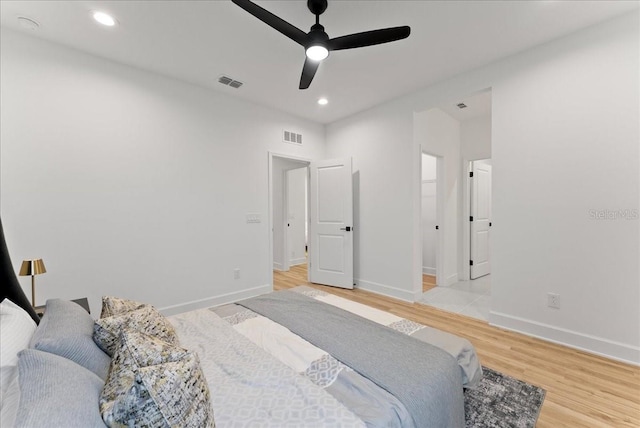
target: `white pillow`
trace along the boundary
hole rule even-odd
[[[0,427],[14,427],[16,424],[17,417],[20,399],[20,390],[18,378],[18,372],[17,367],[12,367],[16,374],[13,378],[13,380],[4,393],[2,397],[2,401],[0,404]]]
[[[0,304],[0,341],[2,345],[0,348],[0,371],[2,374],[0,381],[0,409],[2,407],[7,389],[17,375],[18,353],[24,349],[28,348],[32,336],[36,328],[36,324],[27,312],[6,297]]]

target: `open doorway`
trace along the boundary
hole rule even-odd
[[[353,189],[352,158],[313,161],[269,153],[269,185],[270,193],[269,202],[270,248],[271,276],[273,282],[273,272],[288,270],[292,265],[305,266],[309,282],[343,288],[353,288]]]
[[[422,165],[433,163],[424,154],[438,156],[436,184],[442,188],[442,200],[435,199],[441,213],[436,223],[438,239],[434,242],[442,244],[436,254],[440,256],[440,261],[436,263],[436,287],[427,290],[416,300],[430,306],[487,321],[491,305],[490,282],[491,167],[491,90],[488,89],[415,114],[417,135]],[[427,237],[433,234],[426,220],[431,210],[425,204],[429,194],[430,177],[423,177],[422,189],[421,224],[422,274],[426,273],[432,248],[426,245]],[[470,178],[472,171],[477,177]]]
[[[270,154],[270,181],[271,195],[270,199],[271,223],[271,271],[289,271],[292,266],[307,265],[308,225],[308,167],[311,161],[280,155]]]

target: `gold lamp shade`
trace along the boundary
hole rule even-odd
[[[23,260],[19,274],[21,276],[31,276],[46,273],[46,269],[42,259],[35,259],[31,260]]]
[[[35,275],[46,273],[46,269],[44,263],[42,259],[34,259],[30,260],[24,260],[22,263],[19,274],[21,276],[31,276],[32,280],[32,304],[35,308]]]

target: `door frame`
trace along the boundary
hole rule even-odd
[[[464,178],[462,181],[462,198],[463,202],[462,207],[462,227],[461,229],[463,234],[462,241],[462,270],[461,274],[464,280],[470,280],[471,276],[471,271],[469,263],[471,255],[471,247],[470,243],[471,237],[471,222],[469,221],[471,210],[471,181],[469,174],[472,168],[472,162],[476,159],[472,159],[462,158]]]
[[[444,246],[444,235],[442,232],[444,217],[444,180],[445,176],[444,171],[445,166],[443,157],[428,151],[421,146],[420,149],[420,178],[419,176],[420,200],[422,202],[422,155],[424,154],[436,158],[436,222],[439,228],[437,235],[435,252],[436,256],[435,266],[436,270],[436,284],[442,287],[445,278],[443,278],[444,268],[444,256],[443,252]],[[423,256],[423,239],[422,204],[420,201],[419,209],[420,215],[420,224],[419,228],[420,238],[420,269],[421,279],[423,272],[422,268]],[[420,281],[420,294],[422,294],[422,281]]]
[[[270,278],[269,283],[273,290],[273,248],[274,238],[273,215],[273,185],[274,181],[273,172],[273,164],[274,158],[279,158],[299,163],[301,168],[306,166],[307,168],[312,160],[309,158],[299,157],[292,155],[278,153],[270,151],[268,153],[268,212],[267,216],[268,220],[269,235],[268,254],[268,278]],[[283,245],[287,246],[286,242],[287,238],[285,229]],[[283,204],[287,203],[286,193],[283,198]],[[309,190],[309,180],[307,180],[307,195]],[[308,211],[308,199],[307,201],[307,213]],[[284,262],[288,265],[288,261]],[[286,191],[286,188],[282,190]]]

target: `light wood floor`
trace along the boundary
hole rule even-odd
[[[436,287],[436,277],[432,275],[429,275],[423,274],[423,281],[422,279],[423,287],[423,292],[426,292]]]
[[[279,290],[306,284],[340,296],[384,310],[405,318],[467,338],[473,343],[483,365],[544,388],[547,392],[537,426],[541,428],[576,427],[640,427],[640,367],[625,364],[494,327],[482,321],[419,304],[412,304],[361,290],[346,290],[307,283],[306,265],[294,266],[289,272],[274,272],[274,289]]]

